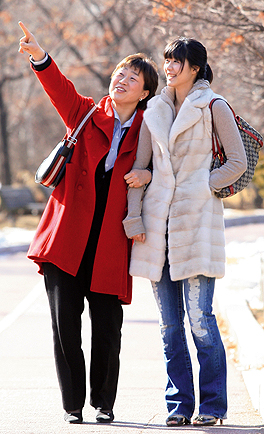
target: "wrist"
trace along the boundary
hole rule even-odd
[[[44,59],[40,61],[35,61],[30,55],[30,61],[32,69],[39,72],[45,70],[51,63],[51,59],[47,52],[45,55]]]
[[[31,61],[36,62],[40,62],[44,60],[46,56],[46,52],[42,49],[39,49],[37,52],[31,55]]]
[[[145,182],[146,180],[145,184],[149,184],[151,182],[152,178],[152,174],[151,170],[147,168],[145,172]]]

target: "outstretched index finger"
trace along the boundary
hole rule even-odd
[[[31,34],[31,33],[23,23],[24,22],[19,21],[18,23],[24,34],[26,38],[29,38]]]

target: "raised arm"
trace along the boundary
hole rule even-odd
[[[20,53],[24,52],[32,56],[32,68],[47,94],[67,127],[72,129],[88,109],[93,102],[92,98],[84,97],[77,92],[74,85],[59,69],[56,64],[39,45],[35,37],[26,27],[22,22],[18,22],[24,34],[20,41],[19,51]],[[37,64],[39,62],[42,64]]]

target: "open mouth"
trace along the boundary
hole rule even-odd
[[[125,89],[119,86],[116,86],[115,89],[116,90],[119,92],[125,92]]]

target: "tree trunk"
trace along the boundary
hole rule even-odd
[[[0,88],[0,128],[1,146],[0,151],[1,159],[0,157],[1,165],[0,180],[3,185],[10,185],[12,180],[11,178],[10,161],[9,155],[8,138],[8,134],[7,125],[8,119],[7,109],[4,102],[3,91],[3,82]]]

